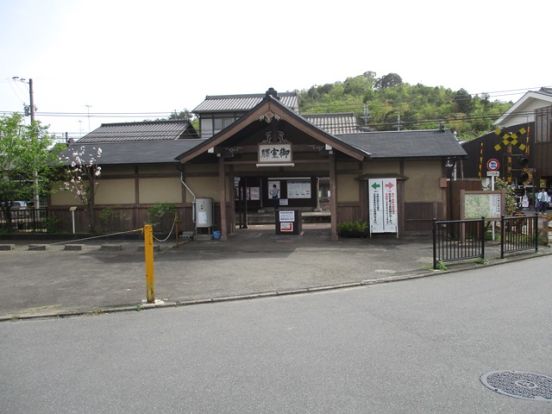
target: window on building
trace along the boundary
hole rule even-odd
[[[209,117],[205,118],[201,117],[201,123],[200,127],[201,131],[201,138],[208,138],[212,136],[213,134],[213,122],[212,118]]]
[[[201,117],[201,138],[208,138],[212,136],[233,123],[239,116],[227,116],[223,117],[219,116],[211,116],[207,115]]]
[[[535,118],[535,142],[552,142],[552,106],[550,107],[544,108],[536,111]]]

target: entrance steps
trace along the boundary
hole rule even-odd
[[[314,212],[312,211],[303,211],[302,214],[302,223],[314,223],[331,222],[331,216],[329,211]],[[268,212],[260,213],[257,212],[253,213],[248,213],[248,224],[252,225],[259,224],[275,224],[275,215],[273,211]],[[237,216],[235,221],[239,222],[239,218]]]

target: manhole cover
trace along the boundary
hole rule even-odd
[[[513,371],[493,371],[481,376],[481,381],[485,386],[498,393],[516,398],[533,400],[548,401],[552,401],[552,378],[541,374]]]

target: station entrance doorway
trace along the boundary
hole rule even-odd
[[[284,176],[274,175],[272,176],[244,176],[234,177],[233,183],[234,207],[234,224],[236,229],[245,229],[261,225],[267,227],[271,225],[274,230],[276,223],[276,210],[292,210],[298,212],[302,223],[328,223],[328,229],[331,218],[329,203],[329,177],[299,176]]]

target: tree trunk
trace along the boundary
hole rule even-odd
[[[93,173],[90,178],[90,184],[88,200],[87,207],[88,211],[89,227],[89,233],[96,233],[95,218],[94,208],[95,206],[95,178]]]

